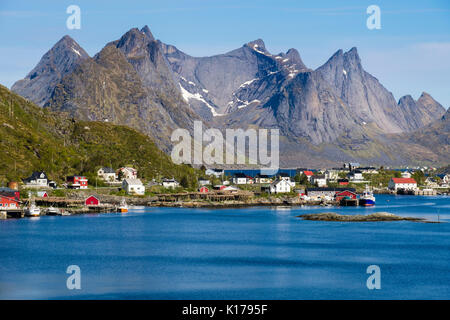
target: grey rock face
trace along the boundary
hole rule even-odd
[[[398,105],[402,110],[405,120],[404,119],[405,124],[404,131],[413,131],[420,128],[424,127],[430,123],[434,121],[439,119],[446,110],[443,106],[436,101],[427,93],[423,92],[419,99],[416,102],[409,94],[399,99]]]
[[[72,68],[55,84],[53,92],[44,106],[56,111],[65,111],[74,117],[85,120],[108,121],[133,127],[151,136],[160,148],[169,152],[171,147],[170,137],[173,130],[177,128],[185,128],[192,131],[193,121],[200,118],[192,112],[182,97],[161,48],[160,43],[154,39],[147,26],[140,30],[135,28],[130,30],[119,39],[108,44],[97,54],[92,58],[85,59]]]
[[[12,86],[11,90],[34,102],[38,105],[43,106],[50,97],[56,85],[66,74],[70,73],[77,64],[84,59],[89,58],[89,55],[70,37],[66,35],[53,46],[41,59],[34,69],[23,79],[18,81]]]

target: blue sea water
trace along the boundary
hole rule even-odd
[[[332,211],[351,214],[385,211],[397,214],[450,222],[450,197],[402,196],[378,195],[375,208],[264,207],[229,209],[134,208],[127,214],[86,215],[63,217],[45,217],[0,221],[0,299],[450,299],[450,223],[437,224],[406,222],[374,222],[352,223],[305,221],[295,217],[303,213]],[[68,290],[66,286],[67,275],[66,270],[69,265],[78,265],[81,270],[81,290]],[[369,290],[365,284],[370,275],[365,272],[369,265],[379,265],[381,272],[381,290]]]

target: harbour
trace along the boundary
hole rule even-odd
[[[207,208],[182,208],[131,206],[128,213],[73,215],[68,217],[44,216],[28,219],[14,219],[0,222],[0,251],[3,257],[0,275],[0,299],[249,299],[315,299],[319,296],[323,299],[444,299],[448,296],[450,245],[450,196],[377,195],[377,207],[360,207],[284,206],[211,209]],[[310,221],[299,219],[298,215],[326,212],[348,215],[367,215],[381,211],[388,212],[400,216],[422,218],[445,223],[417,223],[410,221],[364,222]],[[67,278],[66,267],[73,264],[79,265],[82,273],[82,290],[67,290],[65,285]],[[382,290],[368,290],[366,286],[366,268],[370,265],[379,265],[382,276]]]

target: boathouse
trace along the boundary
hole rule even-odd
[[[88,197],[85,201],[85,205],[88,206],[96,206],[100,205],[100,202],[98,198],[94,196],[92,196]]]
[[[343,198],[350,198],[354,200],[358,199],[357,198],[357,194],[355,192],[348,190],[344,190],[346,191],[337,192],[335,195],[335,199],[340,202]]]

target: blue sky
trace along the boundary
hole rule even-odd
[[[339,48],[347,50],[356,45],[365,69],[379,79],[384,86],[393,93],[396,99],[410,93],[416,100],[424,90],[429,93],[446,108],[450,106],[450,0],[415,1],[345,0],[337,1],[239,0],[141,0],[116,1],[98,0],[66,0],[42,1],[0,0],[0,83],[9,87],[17,80],[24,77],[36,64],[44,53],[65,34],[69,34],[92,56],[108,42],[117,39],[130,28],[148,25],[156,38],[173,45],[192,56],[206,56],[229,51],[257,38],[264,40],[269,51],[277,53],[293,48],[297,49],[308,67],[316,68],[325,62]],[[366,8],[373,4],[381,8],[381,30],[369,30],[366,26]],[[81,8],[81,30],[70,30],[66,28],[67,13],[66,8],[73,3]]]

